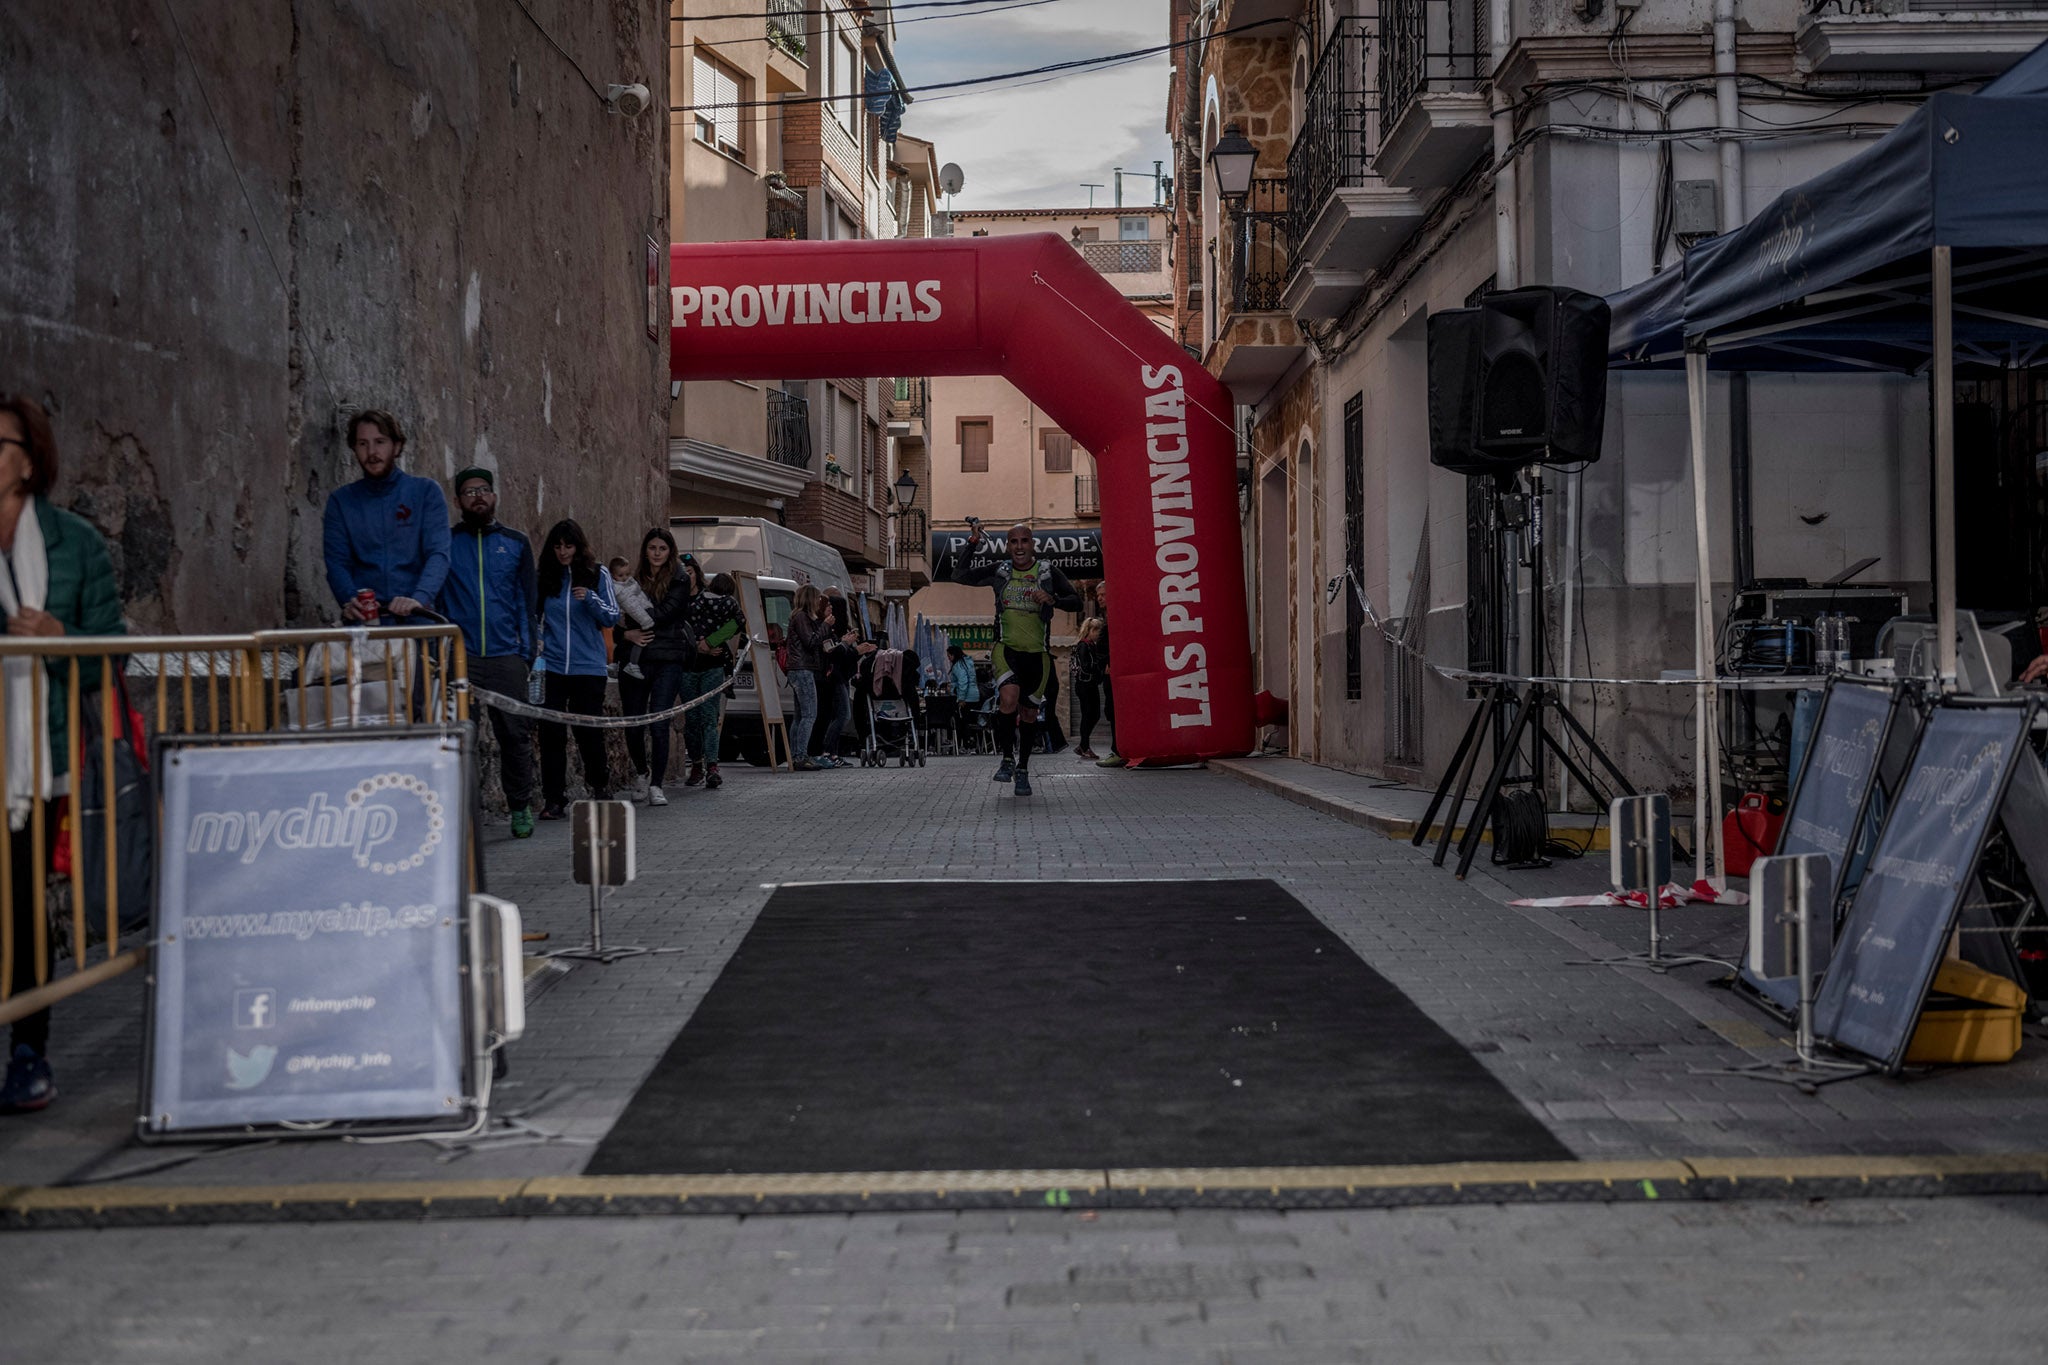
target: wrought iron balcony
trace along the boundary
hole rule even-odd
[[[1088,265],[1105,275],[1128,274],[1155,274],[1164,270],[1164,242],[1159,240],[1131,240],[1108,242],[1080,242],[1075,244]]]
[[[1370,177],[1371,135],[1377,112],[1377,96],[1371,83],[1368,61],[1369,32],[1364,20],[1355,17],[1339,20],[1317,63],[1304,94],[1302,123],[1287,160],[1287,200],[1292,217],[1288,232],[1291,242],[1301,243],[1312,220],[1338,188],[1364,185]]]
[[[921,556],[929,553],[929,524],[927,512],[921,509],[911,508],[898,511],[894,516],[894,527],[893,538],[897,556]]]
[[[929,380],[921,378],[898,378],[894,382],[889,411],[891,419],[895,421],[909,421],[926,417],[929,400]]]
[[[803,240],[807,239],[808,207],[807,190],[802,187],[791,186],[772,178],[767,184],[766,230],[765,237],[770,240]]]
[[[1080,516],[1099,516],[1101,512],[1099,481],[1096,476],[1075,476],[1075,515]]]
[[[812,455],[807,398],[781,390],[770,390],[767,395],[767,456],[770,461],[799,469],[808,469]]]
[[[1415,98],[1424,94],[1468,92],[1478,88],[1487,66],[1488,0],[1383,0],[1379,52],[1379,85],[1388,128],[1397,124]]]
[[[1232,224],[1234,262],[1232,308],[1237,313],[1280,311],[1282,294],[1291,266],[1290,229],[1287,180],[1277,178],[1255,179],[1242,205],[1233,211]]]
[[[796,60],[803,61],[806,55],[805,0],[768,0],[766,7],[766,33],[769,43]]]

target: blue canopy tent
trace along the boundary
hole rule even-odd
[[[1693,246],[1675,269],[1610,297],[1612,367],[1686,367],[1698,567],[1695,646],[1697,676],[1713,676],[1713,638],[1705,459],[1705,405],[1708,369],[1763,371],[1821,370],[1932,374],[1937,395],[1952,395],[1955,366],[2000,368],[2032,364],[2048,350],[2048,141],[2048,43],[1976,93],[1939,92],[1870,149],[1781,194],[1744,226]],[[1939,672],[1945,688],[1956,683],[1953,403],[1934,404],[1934,566]],[[1696,847],[1710,851],[1701,873],[1720,879],[1717,692],[1703,682],[1696,747],[1700,800],[1695,818]]]

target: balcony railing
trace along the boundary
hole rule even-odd
[[[1484,70],[1488,22],[1487,0],[1383,0],[1379,54],[1379,84],[1388,127],[1393,126],[1419,94],[1476,90]]]
[[[1099,516],[1101,510],[1099,484],[1098,478],[1093,476],[1075,476],[1075,512],[1077,516]]]
[[[911,508],[900,511],[895,515],[893,537],[895,550],[898,556],[925,555],[929,553],[929,529],[928,514],[922,509]]]
[[[1291,265],[1291,240],[1286,179],[1271,178],[1254,180],[1242,205],[1233,214],[1234,265],[1232,307],[1238,313],[1281,311],[1281,296]]]
[[[768,0],[766,7],[766,33],[769,43],[799,61],[804,60],[806,55],[805,0]]]
[[[765,238],[772,240],[805,240],[807,236],[808,210],[807,191],[802,187],[791,186],[778,182],[771,182],[768,188]]]
[[[1160,273],[1164,268],[1164,242],[1159,240],[1132,240],[1109,242],[1081,242],[1076,244],[1087,264],[1103,275]]]
[[[1377,96],[1369,81],[1368,31],[1362,19],[1354,17],[1339,20],[1317,63],[1304,96],[1303,121],[1287,160],[1288,201],[1293,217],[1289,239],[1298,244],[1317,213],[1338,188],[1362,185],[1369,179],[1372,145],[1369,139],[1377,112]]]
[[[781,390],[770,390],[767,396],[767,455],[771,461],[798,469],[807,469],[811,462],[811,444],[807,398]]]
[[[906,421],[920,419],[926,416],[929,399],[929,381],[925,379],[898,378],[894,382],[893,392],[890,402],[890,415],[893,420]]]

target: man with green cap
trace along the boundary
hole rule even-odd
[[[478,688],[517,699],[526,698],[530,661],[534,656],[539,607],[535,556],[527,535],[498,523],[494,475],[488,468],[472,467],[459,471],[452,483],[461,520],[451,529],[450,568],[440,594],[443,611],[463,631],[469,678]],[[514,837],[529,838],[533,829],[534,752],[531,721],[493,707],[488,711],[501,756],[501,777]]]

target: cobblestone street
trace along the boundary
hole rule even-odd
[[[1973,1359],[2024,1358],[2044,1310],[2012,1289],[2045,1249],[2038,1202],[2022,1197],[1261,1212],[1211,1209],[458,1221],[21,1233],[0,1239],[0,1262],[32,1304],[43,1360],[264,1359],[307,1337],[336,1358],[689,1359],[753,1353],[768,1359],[1693,1359],[1701,1349],[1828,1359],[1933,1359],[1969,1340]],[[1460,884],[1421,851],[1212,771],[1110,772],[1050,759],[1029,802],[987,780],[987,761],[957,758],[929,768],[773,776],[742,770],[719,793],[683,792],[669,809],[640,812],[640,879],[609,902],[606,939],[675,950],[606,967],[580,963],[539,993],[496,1104],[532,1127],[459,1149],[317,1141],[197,1151],[127,1144],[141,1036],[141,982],[127,978],[58,1011],[56,1055],[65,1098],[43,1116],[0,1124],[0,1164],[17,1186],[76,1181],[245,1188],[325,1182],[512,1181],[574,1175],[716,977],[776,882],[1272,877],[1464,1044],[1580,1158],[1683,1159],[2034,1152],[2044,1111],[2036,1044],[2013,1065],[1835,1085],[1817,1096],[1694,1071],[1780,1052],[1771,1022],[1691,970],[1666,977],[1565,964],[1584,953],[1635,947],[1641,918],[1624,912],[1521,910],[1505,899],[1597,888],[1605,859]],[[587,893],[567,883],[567,830],[545,825],[531,842],[489,831],[490,884],[563,946],[587,931]],[[1679,910],[1669,920],[1685,945],[1735,951],[1738,914]],[[1942,1303],[1905,1325],[1883,1313],[1908,1284]]]

